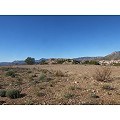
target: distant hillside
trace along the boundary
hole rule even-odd
[[[104,57],[105,60],[119,60],[120,58],[120,51],[116,51]]]
[[[78,57],[80,58],[75,58],[73,59],[79,61],[90,60],[100,60],[104,58],[102,57]]]
[[[116,51],[103,57],[83,57],[75,58],[75,59],[80,61],[81,60],[120,60],[120,51]]]
[[[4,66],[15,65],[25,65],[26,64],[24,60],[15,60],[17,61],[9,62],[0,62],[0,66]],[[35,60],[36,64],[40,63],[42,60],[48,60],[44,58],[39,59],[41,60]]]
[[[112,53],[102,57],[81,57],[70,59],[73,60],[81,61],[92,60],[99,60],[97,61],[102,60],[120,60],[120,51],[116,51]],[[25,60],[18,61],[20,60],[16,61],[10,62],[0,62],[0,66],[4,66],[15,65],[22,65],[27,64],[23,61]],[[42,58],[39,60],[35,60],[36,64],[38,64],[43,60],[53,60],[50,58],[51,59]],[[57,58],[54,58],[54,60],[57,60]]]

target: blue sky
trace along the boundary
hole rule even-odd
[[[47,58],[73,58],[83,56],[103,56],[110,53],[114,51],[119,51],[120,49],[120,16],[0,16],[0,61],[9,61],[20,60],[24,59],[29,56],[36,58],[34,59]]]

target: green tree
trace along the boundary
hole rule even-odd
[[[30,57],[27,57],[27,59],[25,59],[25,61],[28,65],[32,65],[35,64],[35,59]]]

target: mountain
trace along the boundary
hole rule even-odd
[[[73,60],[81,61],[90,60],[120,60],[120,51],[116,51],[112,53],[102,57],[85,57],[73,58]],[[22,65],[27,64],[23,61],[25,60],[20,60],[22,61],[18,60],[17,61],[9,62],[0,62],[0,66],[4,66],[15,65]],[[35,60],[36,64],[38,64],[43,60],[48,60],[50,59],[42,58],[38,60]],[[56,59],[58,58],[53,58]]]
[[[73,59],[79,61],[92,60],[100,60],[104,58],[102,57],[78,57],[80,58],[75,58]]]
[[[24,60],[15,60],[17,61],[9,62],[0,62],[0,66],[4,66],[15,65],[25,65],[26,64]],[[43,60],[48,60],[44,58],[39,59],[41,60],[35,60],[35,63],[38,64],[39,63]]]
[[[120,51],[116,51],[104,57],[105,60],[119,60],[120,58]]]
[[[0,62],[0,66],[8,66],[13,64],[10,62]]]
[[[114,51],[116,52],[112,52],[112,53],[102,57],[82,57],[76,58],[74,59],[80,61],[85,60],[120,60],[120,51]]]

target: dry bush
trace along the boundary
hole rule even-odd
[[[115,88],[107,84],[105,84],[105,86],[104,84],[102,88],[105,90],[114,90]]]
[[[59,70],[55,72],[55,76],[59,77],[63,77],[64,75],[65,74],[61,71]]]
[[[95,74],[94,73],[93,78],[97,80],[97,81],[108,82],[112,80],[111,76],[112,72],[111,68],[107,66],[103,67],[99,69],[96,69]]]

